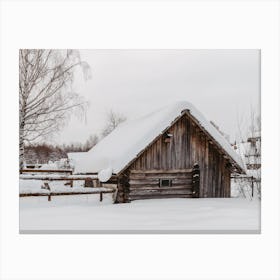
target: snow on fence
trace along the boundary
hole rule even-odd
[[[98,179],[97,175],[74,175],[56,174],[20,174],[20,180],[36,180],[43,181],[43,186],[42,184],[41,189],[31,190],[27,188],[27,190],[23,189],[20,189],[19,197],[38,196],[48,196],[48,201],[51,201],[51,196],[66,195],[96,194],[100,194],[100,201],[104,200],[103,199],[103,194],[108,193],[114,194],[116,192],[116,188],[107,186],[102,186],[102,184]],[[66,186],[52,188],[48,185],[50,181],[70,181],[70,187],[64,187]],[[85,187],[80,187],[73,188],[73,181],[85,181]],[[42,170],[42,172],[51,173],[57,173],[57,170]],[[26,171],[25,169],[26,173],[30,172],[33,173],[34,170]],[[63,173],[66,170],[60,170],[59,172]],[[86,186],[91,186],[87,188]]]
[[[20,174],[27,173],[67,173],[72,174],[73,170],[71,169],[48,169],[50,170],[46,169],[41,169],[25,168],[27,169],[22,169],[20,170]]]
[[[46,183],[45,188],[50,191],[48,192],[44,192],[26,193],[20,193],[19,196],[21,197],[40,196],[48,196],[48,201],[51,201],[51,197],[53,196],[72,195],[76,195],[95,194],[99,194],[100,198],[100,201],[104,200],[103,199],[103,194],[107,193],[111,193],[113,194],[115,193],[115,189],[111,188],[112,189],[100,188],[96,188],[92,190],[88,191],[90,190],[80,191],[82,190],[77,191],[65,192],[53,192],[49,186],[48,183]]]
[[[83,180],[91,179],[92,180],[98,180],[98,179],[97,175],[61,175],[55,174],[39,175],[35,174],[37,175],[20,175],[20,179],[32,180],[32,179],[36,180],[53,181],[57,181],[61,180],[64,181]]]

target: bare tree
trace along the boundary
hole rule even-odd
[[[248,174],[251,176],[252,180],[252,187],[255,188],[256,193],[259,199],[261,199],[261,120],[260,115],[256,115],[256,114],[252,109],[251,111],[251,123],[249,128],[249,132],[248,134],[249,136],[247,140],[250,144],[246,151],[246,163],[248,171]]]
[[[90,136],[84,145],[83,150],[86,151],[90,150],[93,147],[97,144],[99,140],[98,136],[94,134],[95,135],[90,135]]]
[[[73,80],[75,68],[79,66],[81,67],[86,78],[89,78],[89,65],[85,62],[81,61],[79,52],[75,50],[54,50],[32,49],[21,49],[19,52],[19,138],[20,160],[20,168],[22,168],[24,163],[24,147],[25,143],[30,143],[35,140],[41,139],[46,136],[51,134],[59,129],[64,125],[65,121],[73,110],[85,110],[85,102],[72,90],[71,85]]]
[[[126,119],[127,118],[122,115],[113,111],[114,110],[110,110],[107,114],[107,122],[104,129],[103,130],[101,134],[103,138],[104,137],[111,133],[118,125],[126,120]]]

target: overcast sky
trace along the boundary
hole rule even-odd
[[[226,133],[230,135],[232,141],[238,133],[238,118],[242,121],[244,126],[251,109],[259,113],[260,99],[260,54],[258,50],[81,50],[81,58],[91,66],[92,78],[86,82],[78,72],[73,88],[89,102],[86,119],[82,120],[74,116],[60,133],[51,140],[56,143],[84,142],[92,134],[99,134],[105,124],[106,114],[110,109],[122,114],[129,119],[148,113],[171,102],[183,100],[191,102],[208,119],[213,121]]]

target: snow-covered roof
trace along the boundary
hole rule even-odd
[[[70,162],[71,169],[72,168],[76,166],[79,166],[79,159],[85,154],[87,153],[85,152],[70,152],[66,154],[68,155],[67,156]]]
[[[159,135],[163,133],[173,122],[175,120],[183,114],[183,111],[187,110],[194,118],[198,123],[213,139],[225,152],[233,163],[241,170],[244,170],[244,166],[241,159],[228,142],[204,117],[190,102],[177,102],[156,111],[140,118],[122,123],[113,131],[96,145],[89,151],[85,153],[79,153],[79,155],[75,155],[75,173],[98,173],[102,171],[103,175],[105,170],[111,170],[112,173],[117,174],[125,168],[144,149]]]
[[[74,162],[78,159],[83,155],[87,153],[85,152],[71,152],[67,153],[67,155],[69,160]]]

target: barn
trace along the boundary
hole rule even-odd
[[[124,122],[88,152],[75,157],[75,173],[82,174],[97,174],[100,181],[106,183],[115,183],[117,188],[116,202],[127,202],[140,199],[182,197],[187,198],[230,197],[230,184],[231,173],[245,173],[245,169],[241,159],[221,133],[189,102],[177,102],[137,119]]]

